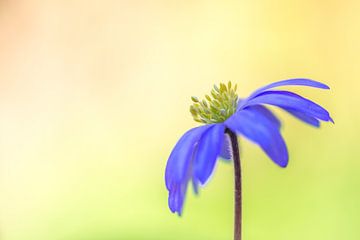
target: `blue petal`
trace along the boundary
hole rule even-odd
[[[197,142],[198,142],[202,135],[211,125],[206,125],[200,127],[194,128],[185,133],[180,139],[177,143],[172,151],[168,160],[165,172],[165,178],[166,186],[169,191],[169,206],[172,212],[177,212],[181,214],[183,203],[188,182],[191,178],[191,175],[193,154],[195,150]]]
[[[199,192],[199,180],[197,178],[193,177],[192,180],[193,189],[195,194],[198,194]]]
[[[296,78],[298,79],[292,79],[284,80],[272,83],[260,88],[255,91],[247,98],[238,102],[237,110],[241,109],[245,106],[248,101],[262,93],[266,90],[277,87],[284,86],[294,85],[301,86],[306,86],[324,89],[328,89],[330,88],[326,85],[320,82],[315,81],[310,79],[300,78]]]
[[[248,109],[257,114],[259,114],[268,119],[276,128],[280,128],[281,127],[281,123],[277,117],[268,109],[264,106],[260,105],[253,105],[245,108]]]
[[[254,142],[259,145],[270,158],[278,165],[282,167],[286,167],[288,162],[288,152],[284,141],[278,129],[267,118],[262,115],[255,112],[250,109],[244,109],[237,112],[225,122],[226,126],[233,131],[241,134],[250,140]]]
[[[173,182],[178,183],[182,182],[185,178],[189,168],[192,157],[195,147],[196,143],[198,142],[202,135],[211,125],[204,125],[206,126],[197,127],[190,130],[185,133],[180,139],[175,146],[171,153],[167,163],[165,174],[166,186],[169,191]]]
[[[196,153],[194,157],[194,175],[199,179],[200,183],[204,184],[208,179],[213,171],[215,166],[216,160],[220,153],[222,147],[225,128],[224,124],[215,124],[204,133],[201,138],[198,144]]]
[[[313,102],[294,93],[286,91],[266,91],[254,98],[249,100],[244,107],[255,105],[264,104],[268,104],[277,106],[283,108],[290,108],[298,111],[318,119],[325,121],[332,121],[331,117],[327,111],[319,105]]]
[[[285,110],[289,113],[293,115],[295,117],[303,121],[304,122],[316,127],[320,127],[320,121],[317,119],[309,115],[299,111],[289,108],[282,108]]]
[[[187,184],[188,183],[184,184],[175,185],[169,193],[168,203],[169,207],[172,212],[177,212],[179,216],[182,212],[185,195],[186,193]]]
[[[282,86],[296,85],[301,86],[306,86],[324,89],[328,89],[330,88],[326,85],[320,82],[309,79],[303,78],[295,78],[297,79],[292,79],[284,80],[272,83],[258,89],[254,92],[253,92],[249,98],[250,98],[259,94],[268,89],[269,89]]]
[[[232,149],[230,137],[226,134],[224,134],[224,138],[222,146],[220,153],[220,157],[225,160],[231,160],[232,158]]]

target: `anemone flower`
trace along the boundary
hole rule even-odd
[[[294,85],[298,85],[325,89],[329,89],[328,85],[309,79],[290,79],[272,83],[256,90],[249,97],[242,99],[237,96],[236,92],[237,86],[230,83],[226,85],[221,83],[219,87],[215,85],[210,95],[206,95],[204,101],[192,96],[193,103],[189,109],[195,121],[204,125],[189,130],[180,138],[171,153],[166,166],[165,175],[166,188],[169,192],[168,203],[170,210],[181,216],[188,184],[190,181],[196,194],[200,186],[204,186],[212,175],[218,158],[234,161],[235,183],[235,206],[234,239],[241,240],[241,169],[237,135],[243,136],[261,147],[261,148],[274,163],[283,168],[287,166],[289,157],[286,144],[280,133],[281,122],[265,105],[272,105],[280,108],[302,121],[315,127],[320,127],[320,121],[333,121],[327,110],[315,103],[299,95],[289,91],[269,90],[276,87]]]

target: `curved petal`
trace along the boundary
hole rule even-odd
[[[187,184],[188,183],[184,184],[175,185],[169,193],[168,204],[170,209],[173,213],[176,212],[180,215],[181,215],[186,192]]]
[[[306,123],[311,125],[315,127],[320,127],[320,121],[317,119],[309,115],[299,111],[289,108],[282,108],[286,111],[295,117]]]
[[[200,193],[199,192],[199,180],[197,178],[193,177],[192,180],[192,184],[195,195],[196,194]]]
[[[284,141],[279,131],[267,118],[260,114],[258,114],[250,109],[244,109],[237,112],[225,122],[226,126],[233,131],[241,134],[250,140],[254,142],[259,145],[270,158],[278,165],[282,167],[286,167],[288,162],[288,152]]]
[[[215,166],[216,160],[220,153],[222,147],[224,136],[225,127],[224,124],[215,124],[204,133],[201,138],[198,144],[196,153],[194,157],[194,174],[199,180],[201,184],[205,184],[208,179],[213,171]]]
[[[328,89],[330,88],[326,85],[320,82],[309,79],[303,78],[297,78],[295,79],[289,79],[276,82],[272,83],[258,89],[251,94],[249,98],[253,97],[259,94],[268,89],[269,89],[282,86],[288,86],[293,85],[302,86],[306,86],[324,89]]]
[[[257,114],[261,114],[261,115],[269,120],[269,122],[273,124],[276,128],[280,128],[281,127],[281,123],[277,117],[267,108],[265,106],[259,105],[253,105],[245,108],[248,109]]]
[[[219,154],[222,159],[227,160],[227,161],[232,159],[232,149],[230,137],[226,134],[224,134],[224,138],[221,150]]]
[[[186,176],[193,153],[195,149],[195,145],[199,140],[204,132],[212,125],[207,125],[198,127],[191,129],[184,134],[177,143],[172,151],[168,160],[165,172],[165,177],[167,189],[170,190],[171,186],[173,182],[178,183],[184,180]]]
[[[291,92],[285,91],[267,91],[262,93],[254,98],[249,100],[245,105],[244,108],[248,106],[263,104],[268,104],[277,106],[283,108],[290,108],[298,111],[318,119],[325,121],[333,121],[330,116],[327,110],[315,103],[301,96]]]
[[[165,172],[165,178],[166,186],[169,191],[169,207],[172,212],[176,212],[180,215],[182,211],[182,207],[188,182],[191,178],[192,160],[196,145],[199,140],[204,132],[213,125],[207,125],[195,128],[194,128],[186,132],[180,139],[177,143],[172,151],[168,160]]]

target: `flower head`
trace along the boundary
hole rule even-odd
[[[237,85],[235,85],[233,89],[230,81],[227,86],[221,83],[219,88],[215,84],[213,89],[211,92],[211,97],[208,95],[205,96],[206,100],[199,101],[197,97],[193,97],[191,98],[194,103],[190,107],[190,111],[195,121],[208,124],[224,122],[224,121],[235,113],[238,103],[238,97],[236,93]]]
[[[320,121],[333,121],[327,111],[319,105],[301,96],[289,91],[269,90],[273,88],[290,85],[299,85],[325,89],[330,89],[324,84],[308,79],[290,79],[272,83],[258,89],[244,99],[239,99],[236,93],[236,85],[232,86],[231,81],[226,85],[220,83],[220,87],[214,86],[210,96],[206,94],[204,101],[192,96],[193,105],[189,109],[195,121],[206,124],[187,131],[179,140],[172,151],[168,160],[165,173],[166,186],[169,192],[168,202],[170,210],[181,215],[188,183],[191,182],[197,194],[199,185],[203,185],[207,182],[215,167],[216,161],[219,157],[227,160],[231,160],[231,144],[224,130],[228,129],[248,139],[261,147],[271,160],[281,167],[286,167],[288,163],[288,153],[285,142],[280,133],[281,122],[265,105],[277,106],[302,121],[316,127],[320,127]]]

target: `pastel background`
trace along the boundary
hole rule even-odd
[[[269,82],[295,77],[306,77],[322,81],[331,86],[331,91],[293,87],[297,91],[319,102],[332,113],[336,125],[324,123],[320,131],[298,122],[281,111],[277,111],[284,122],[283,132],[291,154],[289,167],[281,170],[267,158],[260,149],[245,140],[241,140],[244,198],[244,240],[360,239],[360,148],[359,144],[360,96],[360,2],[355,0],[305,1],[164,1],[111,1],[1,0],[0,5],[0,240],[7,240],[208,240],[231,239],[233,225],[233,165],[220,162],[211,181],[197,198],[189,191],[183,217],[172,215],[167,206],[167,193],[164,183],[164,171],[168,155],[179,137],[188,129],[195,126],[188,110],[191,95],[202,96],[209,91],[214,83],[230,80],[239,84],[239,94],[245,96],[256,88]]]

